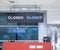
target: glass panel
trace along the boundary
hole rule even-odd
[[[38,27],[0,27],[0,40],[9,40],[10,38],[14,38],[16,40],[38,40]]]

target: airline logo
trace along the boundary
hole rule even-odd
[[[30,45],[29,48],[32,49],[43,49],[43,45],[36,45],[38,46],[34,45]]]

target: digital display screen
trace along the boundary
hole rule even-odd
[[[16,40],[38,40],[38,27],[1,27],[0,30],[0,40],[10,40],[8,39],[12,38]]]
[[[11,23],[15,23],[13,22],[17,23],[21,23],[20,24],[23,23],[24,24],[25,23],[29,24],[30,23],[34,24],[35,23],[42,22],[40,23],[44,22],[44,13],[34,12],[20,12],[18,13],[7,13],[7,21]],[[21,22],[21,21],[22,21],[23,22]]]
[[[0,12],[0,25],[38,25],[38,23],[43,23],[44,21],[44,13],[42,12]]]

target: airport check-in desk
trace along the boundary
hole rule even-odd
[[[51,43],[49,42],[3,42],[2,49],[3,50],[51,50]]]

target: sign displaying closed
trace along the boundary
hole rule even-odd
[[[32,24],[40,22],[43,23],[44,21],[44,13],[34,12],[17,12],[13,13],[7,13],[7,22],[14,23],[12,22],[17,23],[34,23]]]

